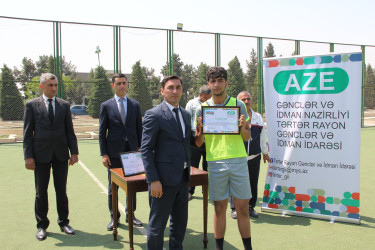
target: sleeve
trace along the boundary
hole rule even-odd
[[[108,116],[107,111],[104,104],[101,104],[101,106],[99,118],[99,140],[100,152],[101,156],[108,154],[107,149],[107,136],[108,120]]]
[[[34,151],[33,147],[34,139],[34,131],[35,127],[34,120],[34,115],[32,107],[32,103],[28,102],[25,107],[24,114],[24,122],[23,139],[24,159],[30,158],[34,158]]]
[[[138,102],[137,107],[137,111],[136,122],[136,126],[138,142],[138,146],[140,149],[141,145],[142,131],[142,116],[140,108],[140,104]]]
[[[196,127],[197,123],[196,121],[197,117],[202,117],[202,107],[201,105],[197,105],[199,106],[197,107],[194,119],[194,127]],[[194,131],[196,130],[195,128]]]
[[[69,103],[65,103],[64,105],[66,110],[65,124],[66,128],[66,135],[68,140],[68,144],[71,155],[74,154],[78,154],[78,146],[77,139],[75,134],[73,125],[71,112],[70,110]]]
[[[192,111],[193,113],[192,106],[193,106],[192,103],[193,100],[190,100],[187,104],[185,109],[190,115],[191,117],[192,115]]]
[[[144,166],[146,177],[147,182],[149,183],[160,180],[155,164],[154,152],[156,148],[157,141],[157,137],[159,132],[159,123],[156,119],[154,113],[149,110],[145,112],[142,135],[141,152],[142,159]]]
[[[261,123],[263,127],[260,135],[260,143],[262,154],[268,154],[269,150],[267,139],[266,129],[265,131],[265,129],[263,120],[260,114],[259,115],[259,116]]]

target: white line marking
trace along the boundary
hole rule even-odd
[[[108,190],[97,178],[80,160],[78,162],[79,164],[87,173],[94,181],[103,191],[106,195],[108,191]],[[143,226],[141,227],[134,227],[136,226],[132,227],[135,228],[146,237],[147,237],[147,231]],[[119,202],[119,211],[125,216],[126,216],[124,210],[125,212],[125,208],[124,205]]]

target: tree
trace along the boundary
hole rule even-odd
[[[95,70],[94,75],[94,79],[92,80],[96,81],[93,84],[88,106],[88,113],[94,118],[98,118],[100,113],[100,107],[103,102],[109,99],[114,95],[107,74],[106,76],[106,71],[103,66],[98,66]]]
[[[21,86],[20,90],[24,91],[26,90],[26,86],[25,85],[26,81],[30,81],[33,77],[37,76],[36,66],[35,66],[34,62],[26,57],[25,57],[22,59],[21,70],[18,70],[15,66],[13,73],[16,79],[15,80],[19,81]]]
[[[84,99],[86,95],[86,91],[85,91],[83,83],[79,80],[74,80],[69,76],[62,75],[63,85],[63,98],[71,104],[80,104],[84,103]]]
[[[184,63],[181,60],[178,54],[173,54],[173,63],[174,75],[176,75],[180,77],[182,76],[183,67]],[[169,75],[168,70],[169,66],[168,61],[162,68],[161,73],[164,77],[165,76]]]
[[[187,100],[193,99],[194,95],[194,91],[193,87],[196,83],[196,71],[193,65],[189,64],[185,64],[187,65],[184,65],[181,77],[183,90],[183,94],[180,100],[179,104],[183,107],[185,107],[187,103]]]
[[[258,75],[257,66],[258,66],[257,61],[257,55],[254,49],[253,48],[250,54],[250,61],[246,61],[247,69],[245,77],[246,85],[248,91],[250,92],[251,96],[252,110],[256,110],[258,91],[258,78],[257,80]]]
[[[366,68],[365,77],[365,84],[364,99],[364,103],[365,107],[371,108],[375,108],[375,77],[374,70],[369,63]]]
[[[210,66],[202,62],[201,62],[199,66],[197,67],[196,76],[196,85],[194,90],[194,94],[196,97],[199,93],[199,91],[200,87],[207,84],[206,75],[207,72],[210,67]]]
[[[1,70],[1,74],[0,97],[0,116],[5,120],[22,120],[23,118],[24,105],[22,97],[16,85],[15,79],[14,79],[12,71],[4,64]]]
[[[153,104],[156,105],[160,103],[159,98],[160,100],[161,92],[160,94],[161,83],[160,85],[161,80],[159,76],[155,76],[155,71],[153,68],[149,69],[143,65],[142,70],[143,71],[147,81],[149,84],[150,92]]]
[[[141,111],[142,117],[146,111],[147,110],[152,108],[152,101],[150,92],[149,87],[146,80],[146,77],[142,69],[140,61],[138,61],[133,65],[132,70],[132,72],[130,78],[130,85],[128,91],[128,96],[136,100],[140,103]]]
[[[40,76],[37,76],[33,78],[32,77],[31,81],[26,82],[25,85],[25,89],[24,93],[26,101],[31,99],[42,95],[43,93],[39,86],[40,80]]]
[[[269,42],[264,52],[264,58],[276,57],[274,50],[274,48],[271,42]]]
[[[229,67],[227,73],[228,71],[228,80],[229,86],[228,84],[227,94],[233,97],[237,97],[238,93],[239,93],[244,90],[245,90],[244,78],[244,74],[240,65],[240,63],[236,55],[228,64]]]
[[[39,60],[36,63],[36,71],[39,76],[43,73],[54,73],[55,63],[54,58],[51,54],[50,56],[45,55],[41,55],[43,56],[39,56]],[[61,59],[62,63],[63,76],[64,75],[69,76],[73,78],[75,78],[76,72],[76,66],[69,62],[71,61],[67,62],[64,55]]]
[[[250,54],[250,59],[248,62],[246,59],[246,63],[247,69],[245,77],[247,88],[249,90],[251,90],[251,87],[253,87],[257,73],[257,55],[254,49],[253,48]]]

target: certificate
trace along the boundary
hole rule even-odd
[[[203,127],[202,134],[240,134],[239,125],[239,116],[240,108],[236,106],[202,106],[202,119]]]
[[[120,153],[121,160],[124,176],[130,176],[140,174],[145,172],[142,159],[141,156],[141,152],[138,151],[134,152],[136,151],[132,152]]]

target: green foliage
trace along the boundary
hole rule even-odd
[[[63,75],[63,98],[71,104],[80,104],[84,103],[84,99],[87,93],[85,90],[85,86],[84,85],[79,79],[75,80],[68,76]]]
[[[197,85],[199,85],[198,92],[195,93],[198,94],[200,86],[205,85],[207,84],[206,75],[207,72],[210,67],[210,66],[202,62],[201,62],[199,66],[197,68]]]
[[[193,98],[197,87],[197,71],[193,66],[188,64],[184,65],[184,64],[181,60],[178,54],[173,54],[173,67],[174,71],[173,74],[178,76],[182,79],[183,83],[183,94],[182,96],[179,104],[184,107],[186,106],[187,101]],[[163,76],[165,76],[169,75],[168,68],[168,61],[162,68],[161,74],[162,72]],[[161,96],[160,100],[163,100],[163,97]]]
[[[155,76],[155,71],[153,68],[149,69],[146,67],[142,67],[142,70],[144,74],[146,77],[147,82],[149,82],[149,84],[150,92],[153,103],[153,104],[157,104],[161,103],[159,101],[161,95],[160,91],[161,85],[161,80],[159,76]]]
[[[106,70],[101,66],[99,66],[95,69],[94,74],[94,79],[92,79],[96,82],[94,83],[93,84],[88,106],[88,113],[94,118],[98,118],[100,113],[100,107],[103,102],[109,99],[114,95],[107,75],[106,74]]]
[[[245,78],[246,84],[248,88],[247,89],[249,91],[254,84],[254,83],[257,76],[257,55],[254,49],[253,48],[250,54],[250,59],[248,62],[246,59],[247,72],[246,70]]]
[[[24,105],[22,97],[16,85],[14,76],[11,70],[4,64],[1,70],[0,101],[0,115],[3,120],[22,120],[23,118]]]
[[[182,76],[183,67],[184,63],[181,60],[178,54],[173,54],[173,75],[176,75],[180,77]],[[169,72],[169,66],[168,61],[162,68],[161,73],[163,76],[167,76],[170,75]]]
[[[152,108],[152,101],[149,87],[146,80],[146,77],[142,68],[141,65],[140,61],[138,61],[133,65],[132,70],[132,72],[130,78],[130,85],[128,91],[128,96],[133,99],[137,100],[140,104],[142,116],[143,116],[146,111],[147,110]]]
[[[374,70],[369,63],[366,68],[365,77],[365,82],[364,101],[364,106],[368,108],[375,108],[375,75]]]
[[[228,71],[228,83],[227,94],[233,97],[237,97],[238,93],[239,93],[244,90],[245,90],[245,83],[244,74],[241,67],[240,63],[236,55],[228,64],[229,67],[227,73]]]
[[[192,64],[187,64],[185,65],[184,65],[181,77],[182,80],[183,94],[180,100],[179,104],[183,107],[185,107],[187,103],[187,101],[193,98],[194,98],[194,90],[193,86],[195,86],[196,80],[196,71]]]
[[[40,77],[38,76],[35,77],[30,80],[32,81],[26,82],[25,86],[26,88],[26,90],[24,92],[26,100],[31,100],[29,99],[35,98],[42,95],[43,93],[39,86],[40,81]]]
[[[274,48],[271,42],[269,42],[264,52],[264,58],[276,57],[275,53]]]
[[[250,54],[250,60],[246,61],[247,69],[245,77],[246,85],[246,89],[251,95],[251,101],[252,105],[251,106],[253,110],[257,110],[258,93],[259,85],[258,87],[257,60],[257,55],[254,49],[253,48]]]

